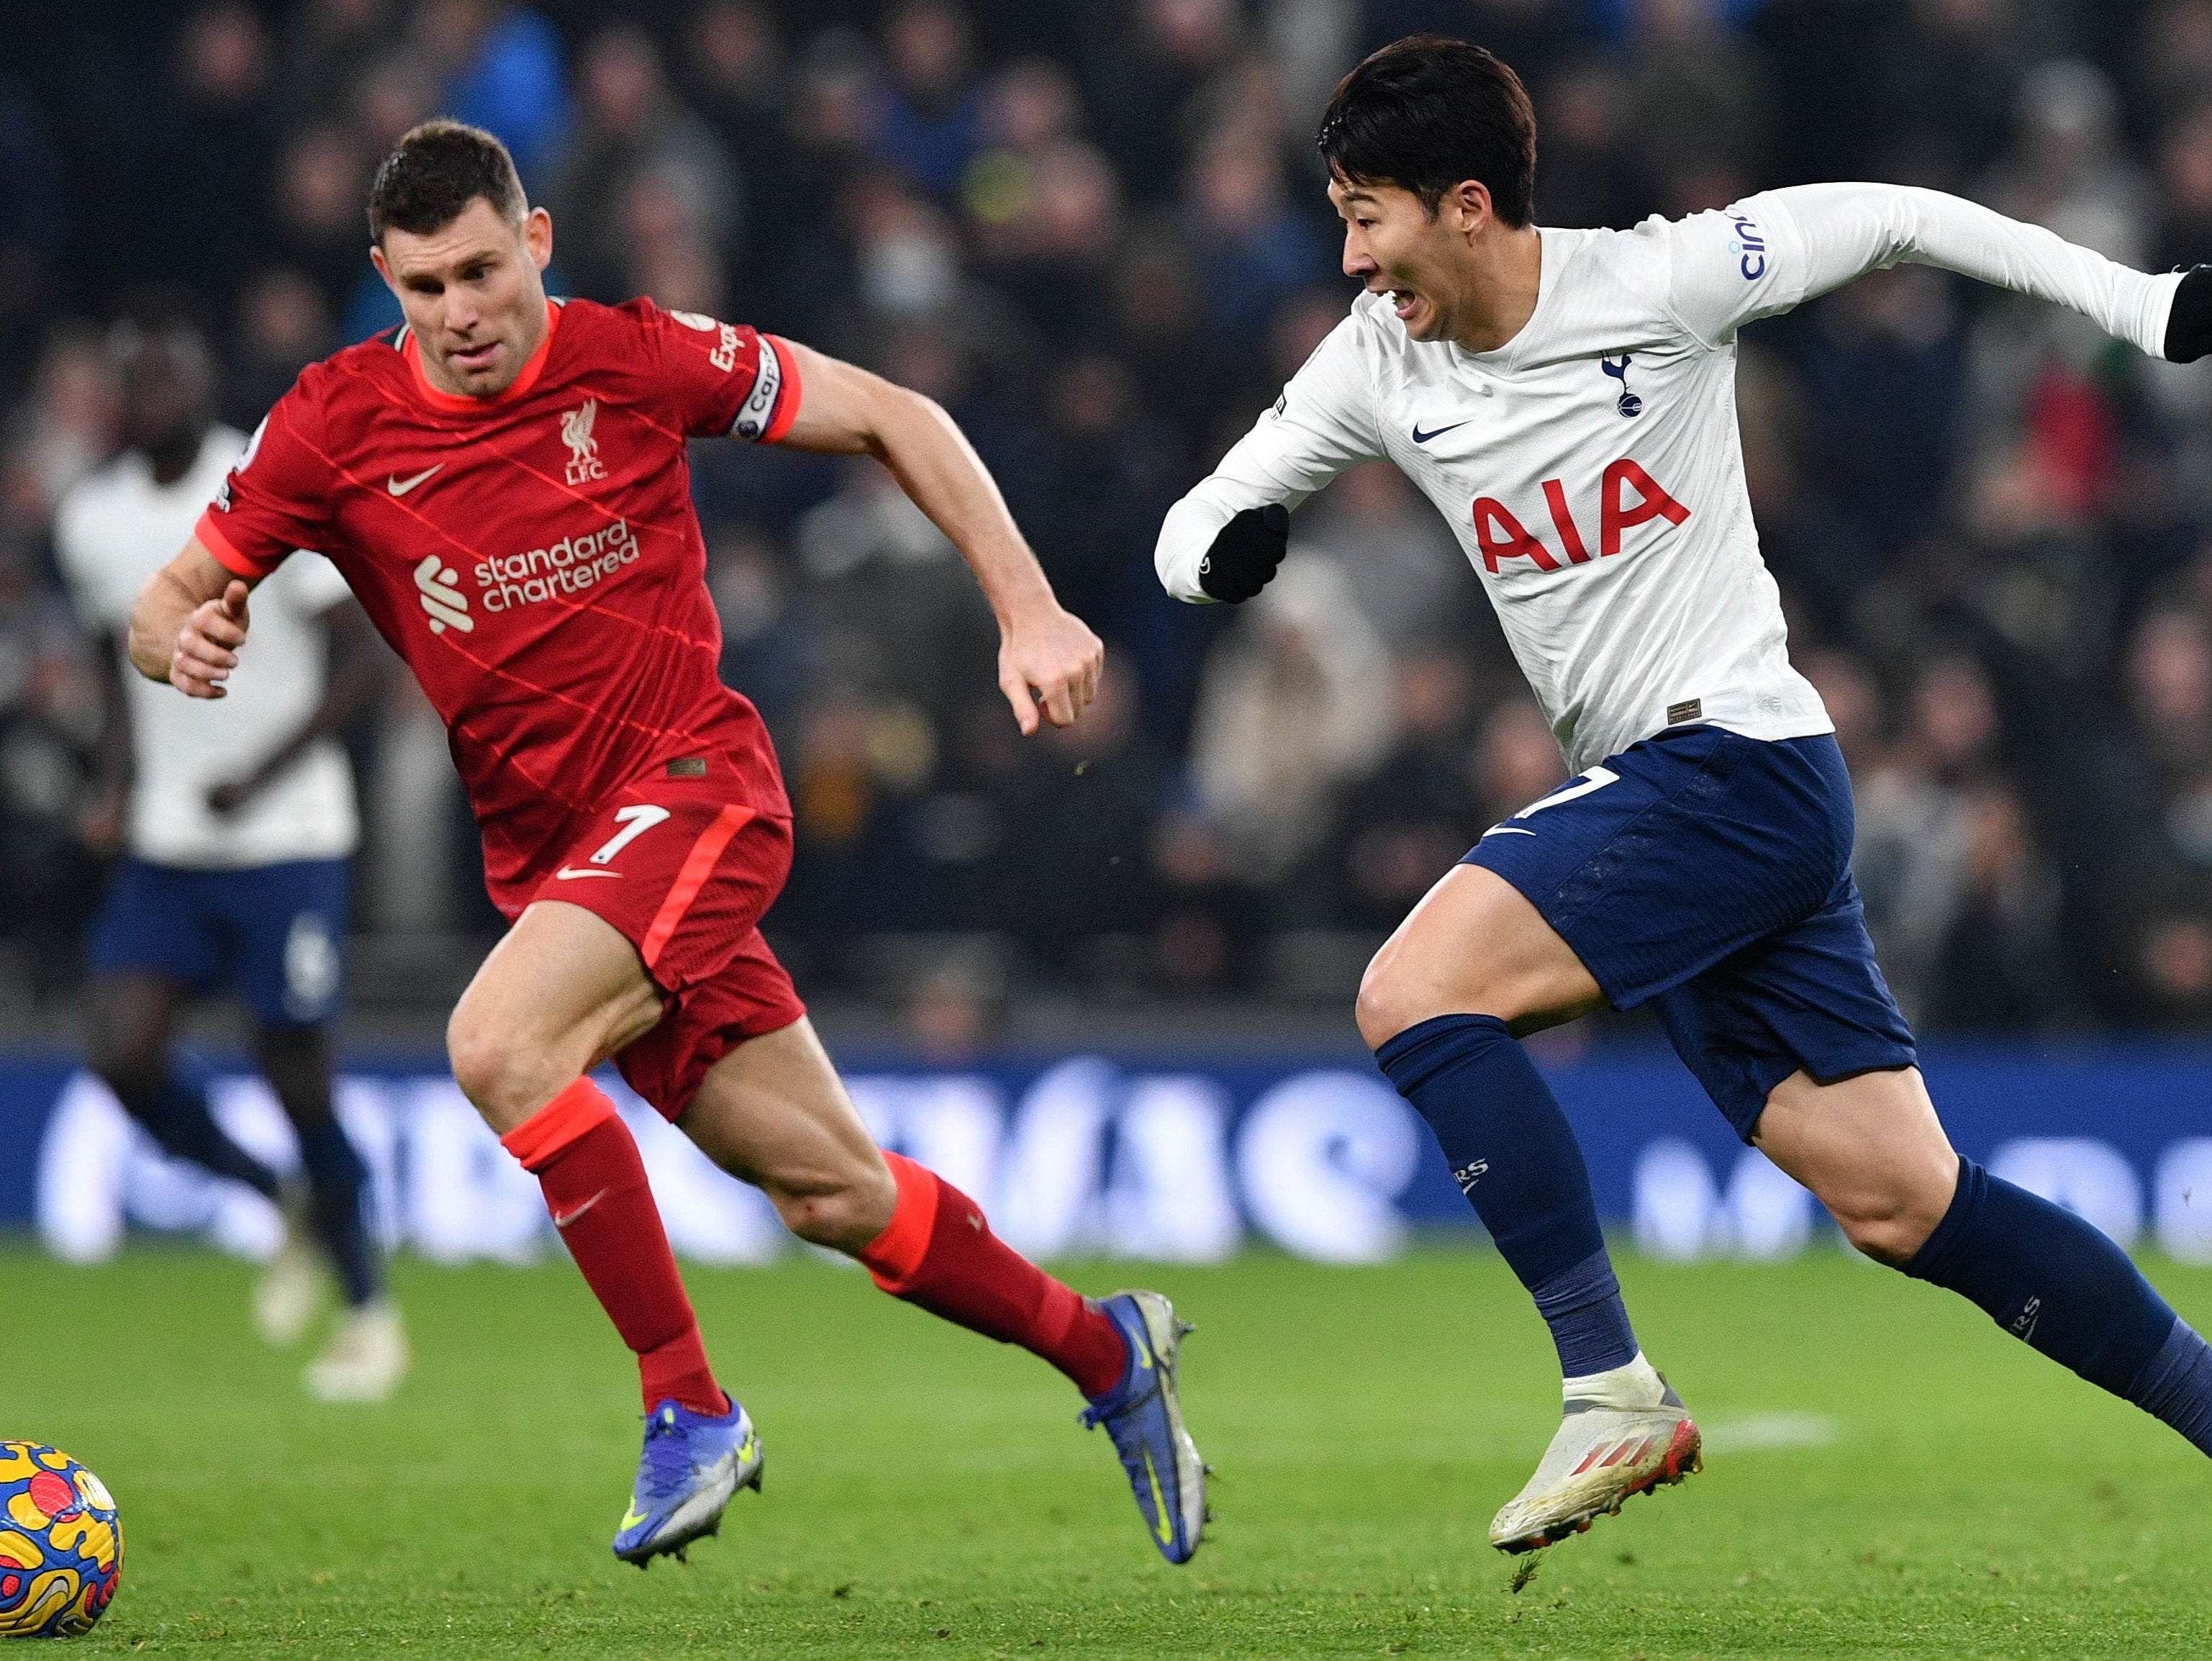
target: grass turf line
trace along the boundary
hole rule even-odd
[[[99,1269],[71,1269],[0,1249],[0,1295],[23,1317],[0,1390],[0,1434],[53,1440],[96,1469],[119,1497],[128,1546],[122,1591],[82,1651],[278,1657],[1060,1656],[1998,1657],[2212,1654],[2212,1468],[2166,1429],[2041,1360],[1958,1300],[1822,1249],[1784,1266],[1621,1267],[1641,1337],[1706,1425],[1753,1424],[1747,1447],[1545,1555],[1523,1588],[1485,1539],[1489,1516],[1523,1479],[1556,1421],[1555,1373],[1540,1324],[1493,1255],[1436,1249],[1376,1270],[1328,1270],[1261,1253],[1213,1269],[1085,1266],[1070,1277],[1092,1293],[1134,1279],[1167,1290],[1201,1327],[1186,1353],[1186,1398],[1200,1445],[1217,1465],[1217,1526],[1196,1563],[1177,1572],[1154,1555],[1103,1435],[1078,1431],[1074,1391],[1034,1360],[947,1328],[818,1262],[690,1276],[714,1360],[761,1424],[769,1457],[765,1496],[740,1495],[720,1538],[641,1574],[607,1554],[638,1445],[632,1367],[570,1268],[398,1269],[419,1365],[400,1399],[380,1409],[319,1409],[297,1390],[299,1360],[256,1344],[246,1317],[250,1269],[199,1252],[143,1249]],[[2154,1278],[2200,1326],[2212,1319],[2212,1272],[2154,1264]],[[1780,1415],[1834,1430],[1827,1442],[1759,1433]]]

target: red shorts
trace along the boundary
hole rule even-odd
[[[787,973],[771,952],[757,927],[789,873],[793,843],[791,822],[732,802],[728,783],[713,778],[647,776],[611,798],[531,898],[576,904],[603,918],[636,946],[647,972],[670,1000],[662,1020],[616,1057],[617,1067],[637,1093],[672,1121],[689,1104],[708,1069],[740,1041],[787,1027],[806,1013]]]

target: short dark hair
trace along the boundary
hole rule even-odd
[[[1488,187],[1498,219],[1510,227],[1525,227],[1531,221],[1536,158],[1535,121],[1531,100],[1515,71],[1486,48],[1441,35],[1425,33],[1404,38],[1376,50],[1343,78],[1329,100],[1316,136],[1320,151],[1333,176],[1352,184],[1395,186],[1413,192],[1433,218],[1443,196],[1464,180],[1475,179]]]
[[[529,208],[513,158],[501,140],[489,131],[447,119],[433,119],[410,129],[378,168],[371,188],[368,212],[372,240],[380,245],[387,230],[397,228],[415,234],[428,234],[452,222],[476,199],[482,197],[507,222],[520,225]]]

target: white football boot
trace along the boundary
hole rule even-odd
[[[375,1403],[389,1399],[409,1372],[411,1357],[397,1308],[381,1299],[342,1312],[329,1345],[306,1368],[302,1378],[308,1393],[320,1402],[333,1403]]]
[[[329,1285],[320,1254],[310,1238],[299,1208],[286,1207],[284,1241],[256,1283],[252,1300],[255,1327],[264,1342],[282,1348],[298,1342],[320,1311]]]
[[[1617,1512],[1626,1500],[1698,1472],[1702,1466],[1700,1434],[1681,1401],[1640,1353],[1620,1368],[1565,1381],[1563,1422],[1525,1488],[1496,1515],[1489,1536],[1493,1547],[1508,1553],[1528,1552],[1588,1530],[1595,1516]]]

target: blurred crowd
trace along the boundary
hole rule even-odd
[[[1625,225],[1794,181],[1869,177],[1955,190],[2144,268],[2212,260],[2212,0],[675,0],[612,5],[471,0],[19,7],[0,82],[0,922],[40,974],[63,980],[107,852],[85,816],[100,701],[48,546],[54,502],[117,442],[108,319],[149,284],[186,291],[204,311],[227,364],[226,418],[250,428],[304,363],[398,319],[364,258],[367,177],[398,133],[441,111],[497,131],[556,221],[556,289],[713,313],[793,335],[931,393],[956,414],[995,472],[1059,592],[1110,644],[1101,705],[1075,731],[1021,741],[994,685],[994,629],[956,553],[876,466],[705,443],[693,459],[731,680],[764,709],[791,778],[800,858],[769,928],[810,990],[866,984],[898,939],[943,946],[892,957],[925,983],[935,968],[1089,996],[1338,990],[1372,945],[1486,825],[1556,783],[1563,767],[1445,525],[1386,466],[1356,471],[1299,512],[1280,580],[1244,608],[1183,608],[1159,594],[1149,557],[1161,514],[1261,411],[1348,302],[1311,132],[1330,87],[1364,50],[1424,27],[1491,45],[1530,85],[1540,121],[1540,223]],[[2212,1023],[2212,369],[2152,364],[2074,318],[1921,268],[1900,268],[1746,333],[1741,380],[1745,459],[1767,555],[1790,605],[1795,654],[1833,711],[1859,788],[1858,874],[1890,977],[1915,1022],[1939,1031]],[[368,931],[467,934],[491,928],[434,719],[398,687],[352,736],[370,825],[359,913]]]

